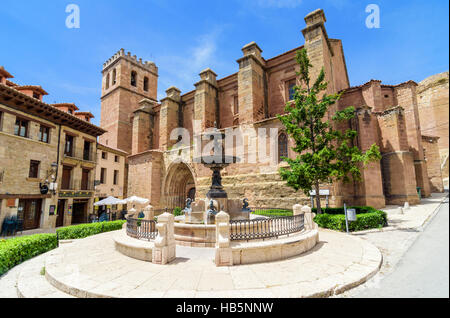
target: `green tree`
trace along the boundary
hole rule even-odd
[[[345,130],[336,128],[340,123],[348,121],[355,117],[355,107],[350,107],[336,112],[330,121],[325,118],[331,105],[335,104],[340,98],[342,93],[330,95],[325,94],[328,84],[325,80],[325,73],[323,68],[311,87],[310,72],[311,65],[306,50],[303,49],[297,52],[296,58],[301,70],[297,73],[302,85],[294,87],[294,103],[290,102],[286,106],[286,115],[277,115],[285,127],[288,134],[295,142],[295,147],[291,148],[297,153],[296,159],[283,158],[290,166],[279,170],[281,178],[297,191],[301,189],[308,197],[311,190],[315,189],[318,213],[322,214],[319,192],[321,183],[330,183],[337,181],[349,182],[353,179],[357,181],[361,179],[361,166],[373,161],[379,161],[381,157],[378,146],[374,144],[364,153],[353,142],[357,135],[357,131],[349,129]]]

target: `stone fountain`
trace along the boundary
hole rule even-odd
[[[212,181],[211,186],[207,194],[205,199],[194,202],[188,201],[184,211],[185,215],[183,219],[184,223],[197,224],[203,223],[206,224],[215,224],[215,215],[221,211],[227,212],[230,216],[230,220],[236,220],[249,219],[250,211],[248,208],[248,203],[238,199],[228,199],[228,196],[222,184],[222,180],[221,171],[231,164],[240,163],[240,158],[233,156],[225,156],[224,147],[225,134],[219,131],[215,122],[215,126],[212,131],[206,132],[203,135],[213,140],[213,154],[194,159],[194,162],[199,162],[212,171]]]

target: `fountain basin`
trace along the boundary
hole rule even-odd
[[[183,223],[174,223],[174,233],[176,244],[181,246],[196,247],[215,247],[216,237],[216,225],[195,224]]]

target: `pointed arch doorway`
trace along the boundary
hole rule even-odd
[[[195,200],[196,187],[193,173],[189,167],[189,166],[184,163],[174,163],[169,169],[165,179],[164,186],[164,198],[163,202],[164,206],[170,209],[177,207],[184,208],[186,200],[188,197]]]

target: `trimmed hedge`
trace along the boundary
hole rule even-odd
[[[293,216],[293,212],[289,210],[278,209],[264,210],[265,209],[258,210],[258,209],[254,211],[253,214],[258,215],[270,217],[278,217],[289,216]]]
[[[372,213],[380,210],[378,210],[372,207],[368,206],[356,206],[352,207],[347,207],[347,209],[355,209],[357,214]],[[322,213],[325,214],[330,214],[334,215],[339,214],[345,215],[345,212],[343,207],[339,207],[341,208],[322,208]],[[317,208],[312,208],[312,212],[317,214]]]
[[[374,212],[364,213],[362,212],[357,215],[357,221],[352,222],[348,222],[349,228],[351,232],[384,227],[388,225],[387,219],[387,215],[385,212],[373,209],[376,211]],[[316,216],[314,220],[320,227],[338,231],[346,232],[345,214],[326,214],[321,214]]]
[[[56,230],[60,240],[79,239],[106,232],[114,231],[122,229],[123,224],[125,224],[127,220],[119,220],[117,221],[107,222],[84,224],[70,226],[62,228]]]
[[[0,276],[2,275],[15,266],[38,255],[49,251],[57,247],[57,238],[55,234],[38,234],[34,235],[14,238],[6,240],[0,240]]]

